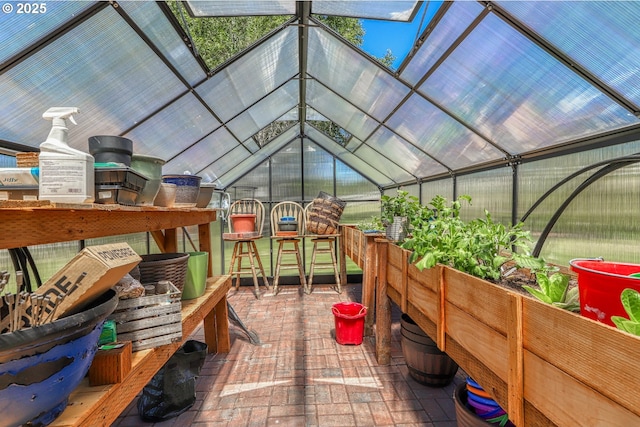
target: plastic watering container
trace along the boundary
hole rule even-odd
[[[582,316],[616,327],[611,320],[611,316],[619,316],[628,317],[619,297],[626,287],[640,292],[640,278],[629,276],[640,272],[640,265],[623,263],[607,262],[595,259],[575,259],[570,261],[571,269],[578,274],[578,284],[580,300],[580,312]]]
[[[194,299],[202,295],[205,291],[208,268],[208,252],[189,252],[189,257],[187,265],[187,272],[184,287],[182,293],[182,300]]]
[[[72,107],[54,107],[49,109],[43,114],[43,118],[52,121],[52,128],[45,142],[40,145],[39,166],[39,199],[44,200],[49,200],[53,202],[72,203],[90,203],[94,201],[95,193],[94,158],[89,154],[70,147],[67,142],[68,130],[66,123],[66,118],[75,124],[73,115],[79,112],[78,108]]]
[[[367,313],[367,308],[361,304],[353,302],[344,302],[342,303],[337,303],[332,306],[332,310],[335,318],[335,330],[336,340],[339,344],[344,345],[352,344],[355,345],[360,345],[363,339],[364,325],[365,317]]]

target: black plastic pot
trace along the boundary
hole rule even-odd
[[[108,163],[110,162],[121,163],[127,166],[131,166],[131,159],[133,152],[133,142],[129,139],[117,136],[101,135],[97,136],[91,136],[88,140],[90,154],[93,156],[96,163]]]

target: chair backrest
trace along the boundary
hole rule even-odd
[[[232,203],[228,211],[229,216],[236,214],[256,214],[255,223],[255,231],[262,235],[264,223],[264,205],[258,199],[241,199]],[[233,222],[230,218],[228,224],[230,233],[234,233]]]
[[[270,217],[271,227],[271,235],[276,236],[279,230],[278,223],[283,217],[293,217],[297,224],[297,235],[301,235],[305,233],[305,212],[303,208],[299,203],[290,201],[284,201],[273,206]]]

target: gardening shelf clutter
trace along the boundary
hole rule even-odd
[[[0,390],[0,407],[9,425],[20,425],[29,422],[39,425],[66,426],[110,425],[201,323],[209,353],[228,352],[230,348],[226,295],[231,285],[229,276],[212,277],[211,262],[204,263],[203,288],[187,298],[181,292],[189,282],[181,282],[176,269],[165,268],[166,277],[153,277],[155,295],[138,294],[125,300],[112,289],[145,261],[145,255],[140,256],[125,242],[85,247],[57,273],[33,292],[43,292],[59,305],[53,310],[42,308],[43,312],[54,317],[48,322],[36,322],[37,298],[31,297],[31,303],[18,318],[30,321],[22,331],[13,324],[8,332],[1,335],[0,366],[4,375],[16,368],[41,373],[43,369],[51,369],[51,383],[41,375],[24,379],[21,386],[10,383]],[[164,254],[185,255],[178,253],[177,228],[198,226],[200,253],[211,255],[210,223],[216,220],[216,211],[212,209],[86,204],[10,201],[0,204],[0,248],[7,249],[149,231]],[[66,359],[85,361],[83,366],[41,362]],[[114,320],[116,336],[107,328],[108,320]],[[88,337],[83,341],[77,339],[80,330]],[[118,337],[121,326],[128,327],[127,332]],[[106,344],[98,350],[98,345],[103,338]],[[30,352],[37,347],[36,355],[47,355],[35,357]],[[185,261],[189,257],[175,256]]]
[[[380,364],[390,363],[391,303],[397,304],[403,313],[407,313],[437,344],[439,349],[446,352],[506,410],[511,421],[518,426],[631,426],[640,423],[640,396],[635,391],[637,387],[637,370],[634,361],[640,359],[640,338],[580,315],[440,264],[421,271],[409,261],[411,253],[381,236],[371,240],[355,227],[342,226],[344,253],[358,263],[366,262],[368,269],[376,270],[377,290],[375,329],[376,337],[376,356]]]

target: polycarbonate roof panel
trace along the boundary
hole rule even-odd
[[[312,108],[308,105],[307,104],[306,113],[306,120],[309,121],[328,121],[328,119],[320,113]]]
[[[362,145],[362,141],[357,138],[354,137],[349,140],[345,146],[345,147],[348,151],[353,152],[361,145]]]
[[[500,2],[500,6],[523,22],[610,86],[640,106],[640,73],[637,68],[640,63],[640,1],[604,1],[530,2],[508,1]]]
[[[298,73],[298,49],[297,28],[289,27],[273,36],[212,76],[209,80],[197,88],[197,92],[211,107],[223,121],[227,121],[258,101],[279,86]]]
[[[308,73],[359,108],[378,120],[384,120],[410,90],[386,71],[383,66],[378,65],[364,57],[360,53],[346,45],[325,31],[318,28],[309,28],[308,59]]]
[[[378,170],[372,167],[363,160],[334,141],[312,126],[305,127],[306,136],[316,144],[337,157],[344,163],[372,181],[379,185],[390,185],[394,184],[390,177],[386,176]]]
[[[227,123],[229,130],[241,141],[248,139],[267,125],[277,119],[298,104],[299,98],[299,82],[293,79],[254,105],[243,113]]]
[[[387,122],[388,126],[403,137],[451,169],[458,169],[502,158],[506,155],[491,145],[485,140],[417,94],[413,94]]]
[[[342,1],[320,0],[314,0],[312,3],[312,13],[320,15],[332,15],[371,19],[379,19],[399,21],[408,21],[416,11],[418,7],[418,1],[401,1],[397,0],[391,1],[375,1],[371,2],[357,1]]]
[[[293,0],[273,0],[245,1],[235,2],[226,0],[210,1],[188,0],[186,2],[191,13],[195,16],[205,17],[222,16],[248,16],[271,15],[282,15],[295,14],[296,8],[296,2]]]
[[[199,174],[201,170],[205,169],[215,161],[238,146],[238,142],[233,137],[225,128],[220,127],[211,134],[171,160],[163,168],[164,173],[170,173],[181,174],[185,171],[189,171],[194,174]]]
[[[380,128],[370,139],[366,141],[366,145],[374,149],[383,156],[400,166],[417,178],[441,173],[448,172],[446,168],[412,145],[386,128]],[[355,154],[360,154],[361,147]]]
[[[15,118],[4,122],[0,129],[0,138],[36,147],[47,137],[52,123],[41,118],[42,114],[52,106],[78,107],[81,113],[76,116],[77,126],[70,125],[70,146],[87,151],[87,139],[93,135],[118,135],[184,92],[186,88],[155,54],[136,34],[126,22],[109,6],[75,28],[27,57],[23,61],[0,76],[0,91],[3,97],[1,112],[6,116]]]
[[[185,149],[204,137],[221,125],[198,99],[192,93],[188,93],[151,117],[129,132],[125,136],[133,140],[136,153],[158,156],[168,161]]]
[[[254,139],[250,138],[248,138],[248,139],[244,141],[242,145],[252,153],[256,153],[261,148]]]
[[[286,113],[277,120],[281,121],[298,121],[299,119],[299,109],[297,107],[293,108]]]
[[[421,86],[419,90],[510,153],[521,153],[558,144],[563,141],[617,128],[638,122],[621,107],[495,15],[490,13]]]
[[[307,103],[324,116],[348,131],[360,139],[364,139],[370,135],[378,126],[377,122],[323,86],[313,81],[307,81]]]
[[[218,180],[225,174],[237,167],[241,162],[248,158],[251,154],[242,146],[239,146],[234,149],[199,172],[198,175],[202,177],[204,182],[214,182],[218,181],[220,186],[225,187],[234,180],[228,180],[224,183]]]
[[[197,61],[187,46],[181,38],[175,31],[172,25],[167,19],[165,15],[160,9],[156,2],[138,1],[127,1],[119,3],[126,13],[134,19],[136,25],[140,27],[151,41],[179,72],[182,77],[192,86],[206,78],[206,73]]]
[[[294,128],[280,135],[273,141],[256,153],[250,157],[246,157],[242,161],[234,163],[232,168],[226,169],[229,164],[227,156],[214,164],[212,168],[207,168],[207,171],[213,172],[216,168],[220,167],[227,171],[218,175],[224,187],[226,187],[244,175],[249,171],[255,168],[265,161],[268,157],[272,155],[289,143],[298,136],[299,132]],[[237,152],[236,148],[233,153]]]
[[[444,53],[467,28],[472,21],[482,12],[483,7],[480,3],[473,1],[463,1],[453,3],[447,11],[445,15],[433,29],[409,63],[401,73],[401,77],[409,82],[413,85],[416,85],[441,57]]]
[[[46,36],[66,22],[92,6],[96,2],[82,1],[55,1],[51,2],[5,2],[0,13],[0,47],[0,65],[40,39]]]
[[[380,173],[390,177],[393,182],[398,183],[414,180],[417,178],[399,166],[370,147],[366,145],[362,145],[358,150],[355,155]]]

